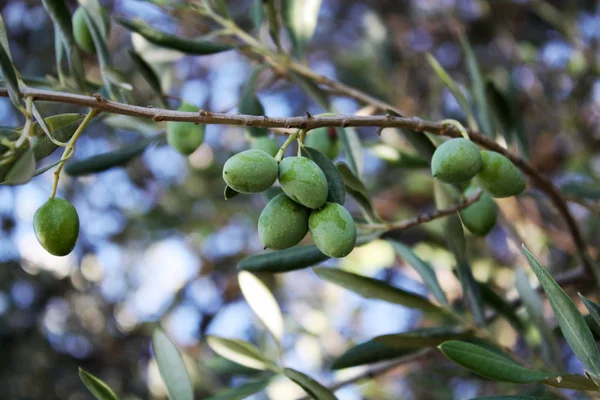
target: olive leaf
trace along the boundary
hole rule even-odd
[[[107,384],[95,376],[86,371],[79,367],[79,376],[81,380],[92,394],[99,400],[118,400],[117,396]]]
[[[501,396],[483,397],[479,397],[471,399],[472,400],[551,400],[547,398],[546,398],[531,396],[521,396],[515,395],[517,396]]]
[[[139,54],[133,50],[129,49],[128,48],[128,52],[136,68],[141,74],[154,92],[158,97],[163,107],[168,108],[169,104],[164,95],[159,78],[152,66]]]
[[[369,340],[369,341],[358,344],[350,348],[337,358],[336,358],[331,367],[332,370],[336,370],[384,361],[395,359],[416,352],[416,349],[393,348],[381,342],[374,340]]]
[[[240,400],[245,399],[261,391],[267,387],[270,382],[271,377],[267,377],[265,378],[252,380],[244,383],[239,386],[227,389],[211,397],[205,398],[205,400]]]
[[[305,374],[290,368],[285,368],[283,372],[285,376],[297,384],[309,395],[315,400],[337,400],[337,397],[327,388],[315,380]]]
[[[159,370],[161,376],[166,386],[169,396],[173,400],[194,400],[193,388],[186,368],[182,358],[176,347],[161,329],[156,329],[153,334],[152,341],[152,346]]]
[[[324,173],[328,184],[328,193],[327,202],[337,203],[344,206],[345,198],[345,186],[344,181],[340,172],[329,158],[317,149],[307,146],[302,146],[301,149],[302,155],[313,160]]]
[[[485,90],[487,101],[491,105],[491,110],[495,116],[496,121],[497,120],[503,135],[507,143],[512,143],[515,129],[512,116],[512,112],[510,103],[507,97],[497,86],[492,80],[487,80],[485,86]]]
[[[266,327],[276,341],[280,343],[284,334],[283,318],[280,309],[274,296],[263,282],[250,272],[246,271],[240,271],[238,275],[238,280],[241,291],[244,297],[253,311]]]
[[[224,199],[227,200],[228,200],[240,194],[239,192],[238,192],[226,185],[225,189],[224,190]]]
[[[572,300],[556,282],[546,270],[529,251],[524,245],[523,250],[527,258],[529,263],[539,280],[544,290],[556,317],[561,330],[567,342],[576,356],[590,371],[594,376],[598,377],[600,372],[600,356],[591,331]]]
[[[560,185],[560,189],[562,193],[568,194],[580,199],[596,200],[600,200],[600,185],[590,178],[591,179],[581,180],[582,181],[576,180],[568,181]]]
[[[227,4],[225,0],[212,0],[213,6],[219,15],[220,15],[228,19],[230,19],[231,18],[229,12]]]
[[[260,32],[260,30],[264,20],[264,13],[263,0],[253,0],[250,12],[255,31]]]
[[[436,147],[432,140],[423,132],[419,132],[407,129],[401,129],[402,134],[410,144],[415,150],[420,157],[421,157],[429,164],[434,153],[436,149]],[[402,115],[392,110],[386,110],[387,114],[393,116],[402,117]]]
[[[375,210],[367,190],[361,180],[353,173],[348,165],[342,162],[339,162],[335,164],[343,179],[347,193],[355,199],[369,218],[376,220],[380,220],[379,216]]]
[[[505,299],[501,296],[487,284],[482,282],[477,282],[481,296],[483,302],[489,307],[505,318],[517,331],[524,333],[525,327],[522,321],[516,313],[517,309]]]
[[[264,356],[262,352],[255,346],[250,343],[241,340],[224,338],[210,335],[212,336],[207,336],[207,342],[209,346],[214,352],[223,357],[245,367],[260,370],[265,370],[269,369],[277,371],[277,368],[273,362]]]
[[[430,163],[420,156],[419,155],[401,150],[386,144],[376,144],[367,148],[369,151],[382,160],[396,167],[407,169],[412,169],[427,168]]]
[[[266,11],[267,20],[269,25],[269,34],[275,45],[279,49],[281,49],[280,30],[276,1],[274,0],[263,0],[263,4]]]
[[[305,93],[306,93],[322,107],[323,109],[328,110],[330,109],[330,103],[328,94],[323,90],[312,80],[308,79],[303,76],[296,73],[290,70],[289,74],[290,78],[302,88]]]
[[[8,172],[2,184],[15,185],[20,185],[26,183],[31,180],[35,173],[36,161],[34,155],[33,149],[30,147],[17,159]]]
[[[11,101],[15,107],[21,109],[22,107],[20,98],[20,94],[19,85],[14,65],[13,65],[9,54],[9,48],[4,45],[5,44],[0,44],[0,70]]]
[[[362,176],[363,154],[363,148],[355,128],[336,128],[336,132],[342,146],[343,151],[349,167],[353,174],[359,178]]]
[[[306,268],[317,264],[330,258],[330,257],[324,254],[314,245],[295,246],[285,250],[255,255],[243,259],[239,264],[238,269],[254,272],[260,272],[281,273]]]
[[[254,70],[243,89],[240,98],[238,109],[241,114],[249,115],[264,116],[265,112],[264,108],[261,103],[256,94],[256,80],[258,76],[264,68],[261,67]],[[251,136],[256,137],[268,136],[268,131],[266,128],[254,127],[249,127],[248,130]]]
[[[464,339],[473,336],[473,332],[462,327],[450,326],[440,326],[438,327],[420,328],[406,332],[394,334],[389,334],[378,336],[372,339],[373,341],[380,342],[391,348],[406,349],[419,349],[437,346],[446,341]]]
[[[67,162],[65,167],[65,171],[68,175],[75,176],[82,176],[102,172],[112,168],[125,165],[142,154],[153,141],[153,139],[146,139],[132,145],[123,147],[117,150],[92,156],[86,159]]]
[[[592,321],[597,330],[600,330],[600,305],[584,296],[580,294],[579,295],[579,296],[588,310],[592,319]]]
[[[295,53],[298,58],[304,58],[306,44],[312,39],[316,28],[319,12],[321,5],[321,0],[281,0],[281,8],[283,23],[291,39]]]
[[[187,54],[196,55],[208,55],[227,51],[233,49],[233,46],[215,43],[201,38],[195,39],[189,39],[174,35],[169,34],[153,28],[143,22],[136,20],[131,21],[121,18],[116,18],[116,21],[125,28],[140,35],[150,42],[162,47],[180,51]]]

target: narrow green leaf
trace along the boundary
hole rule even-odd
[[[79,376],[81,380],[92,394],[99,400],[118,400],[118,398],[109,386],[104,382],[95,376],[86,371],[79,367]]]
[[[378,143],[368,148],[374,155],[392,165],[404,169],[411,169],[426,168],[429,166],[429,162],[417,154],[407,152],[386,144]]]
[[[345,198],[345,186],[344,181],[340,172],[329,158],[317,149],[307,146],[302,146],[301,149],[303,156],[311,159],[318,165],[325,175],[328,185],[328,196],[327,201],[337,203],[344,206]]]
[[[261,103],[256,94],[256,80],[258,76],[264,68],[261,67],[254,70],[243,89],[240,98],[238,109],[240,114],[251,115],[264,116],[265,112],[264,108]],[[268,136],[268,129],[256,127],[249,127],[248,130],[251,136],[256,137]]]
[[[546,398],[531,396],[521,396],[515,395],[517,396],[501,396],[483,397],[479,397],[471,399],[472,400],[551,400],[547,398]]]
[[[246,271],[240,271],[238,275],[238,280],[241,291],[244,297],[253,311],[266,327],[278,343],[281,343],[284,331],[283,318],[280,309],[274,296],[263,282],[250,272]]]
[[[504,318],[519,332],[523,332],[525,328],[521,319],[517,316],[515,307],[500,295],[487,284],[481,282],[477,282],[482,299],[482,301]]]
[[[475,104],[481,124],[482,129],[487,136],[491,137],[495,136],[493,120],[487,100],[486,93],[485,81],[483,77],[473,49],[467,37],[462,32],[459,37],[465,56],[472,84]]]
[[[598,377],[600,373],[600,355],[593,337],[592,333],[574,303],[546,270],[528,250],[524,245],[523,248],[524,252],[531,266],[539,280],[549,300],[562,332],[572,350],[577,357],[590,371],[594,376]]]
[[[356,200],[366,214],[373,220],[380,220],[379,216],[376,212],[372,203],[370,197],[366,188],[360,179],[353,173],[348,165],[342,162],[339,162],[335,164],[341,175],[345,184],[346,192]]]
[[[380,300],[422,310],[422,311],[445,316],[448,316],[447,312],[420,295],[408,292],[379,280],[332,268],[316,267],[312,269],[319,277],[331,283],[341,286],[358,294],[366,298]]]
[[[427,60],[439,79],[443,82],[453,95],[458,102],[466,116],[470,128],[474,130],[478,130],[478,126],[469,102],[460,89],[458,85],[450,76],[439,62],[431,54],[427,53],[426,56]]]
[[[281,273],[306,268],[317,264],[330,258],[324,254],[314,245],[307,245],[289,248],[285,250],[266,253],[251,256],[246,258],[241,261],[238,268],[242,270],[253,272],[260,272]]]
[[[454,255],[457,263],[456,268],[457,274],[463,290],[463,299],[470,307],[474,319],[478,325],[485,325],[485,317],[483,304],[477,283],[474,278],[466,254],[466,244],[462,224],[457,214],[454,214],[443,218],[444,230],[444,234],[450,250]],[[434,192],[437,209],[441,209],[446,208],[455,203],[452,193],[454,189],[452,186],[434,180]]]
[[[118,23],[127,29],[140,35],[150,42],[162,47],[180,51],[187,54],[200,55],[206,55],[213,54],[233,49],[233,46],[215,43],[208,40],[200,39],[189,39],[174,35],[169,34],[152,28],[147,24],[143,22],[135,20],[132,21],[120,18],[116,18]]]
[[[250,12],[252,21],[256,32],[260,32],[260,30],[264,21],[264,13],[263,0],[253,0]]]
[[[121,89],[128,91],[133,91],[133,86],[129,82],[127,76],[123,72],[116,68],[112,67],[104,67],[101,72],[102,72],[108,81]]]
[[[12,63],[12,57],[10,52],[10,48],[8,38],[5,24],[3,19],[1,15],[0,16],[0,45],[4,47],[8,56]]]
[[[592,180],[587,181],[570,181],[566,182],[560,186],[561,192],[571,195],[579,199],[596,200],[600,200],[600,185]]]
[[[485,91],[487,100],[498,122],[505,140],[509,144],[513,142],[514,127],[511,106],[507,97],[496,85],[492,80],[487,80],[485,87]]]
[[[236,191],[228,186],[226,186],[224,190],[224,199],[227,200],[228,200],[240,194],[240,193]]]
[[[117,150],[92,156],[86,159],[67,162],[65,167],[65,171],[68,175],[75,176],[81,176],[98,173],[102,172],[115,167],[123,166],[139,156],[143,153],[153,140],[147,139],[129,146],[126,146]]]
[[[359,137],[354,128],[336,128],[337,135],[342,146],[343,151],[349,167],[353,174],[359,178],[362,176],[363,150]]]
[[[64,57],[67,53],[65,50],[64,45],[65,40],[62,36],[61,31],[54,25],[54,43],[55,53],[56,67],[58,76],[61,83],[65,81],[65,73],[63,65]]]
[[[156,329],[153,334],[152,343],[153,350],[158,366],[160,374],[167,388],[169,396],[172,400],[194,400],[193,388],[189,376],[182,358],[176,347],[162,330]]]
[[[16,161],[12,166],[6,175],[4,182],[2,182],[3,184],[14,185],[20,185],[26,183],[31,180],[35,172],[36,163],[33,150],[29,147]]]
[[[330,109],[330,103],[328,94],[323,90],[312,80],[306,78],[290,70],[289,75],[293,81],[299,85],[304,91],[306,93],[322,107],[323,109],[328,110]]]
[[[579,296],[582,300],[585,306],[588,310],[595,326],[597,331],[600,330],[600,305],[593,301],[580,294],[579,295]]]
[[[279,18],[278,18],[276,2],[275,0],[263,0],[264,7],[266,10],[267,22],[268,20],[269,33],[271,38],[278,49],[281,49],[280,31]]]
[[[152,66],[146,62],[142,56],[133,50],[129,49],[128,48],[128,52],[136,68],[141,74],[154,92],[160,100],[163,107],[168,108],[169,104],[164,95],[159,78]]]
[[[203,362],[206,367],[212,372],[219,375],[228,376],[240,375],[247,376],[255,376],[263,373],[263,371],[243,366],[219,355],[209,358],[203,358]]]
[[[516,136],[516,139],[522,154],[526,157],[529,157],[530,152],[529,149],[529,143],[525,129],[524,119],[521,111],[519,107],[518,90],[517,86],[513,80],[511,80],[508,93],[509,103],[511,107],[511,114]]]
[[[333,370],[337,370],[357,366],[395,359],[415,352],[417,349],[403,349],[390,347],[381,342],[372,340],[353,346],[335,360],[330,368]]]
[[[335,396],[329,389],[322,385],[318,382],[310,377],[300,372],[290,368],[284,368],[284,375],[297,384],[309,395],[315,400],[338,400]]]
[[[408,247],[401,243],[394,240],[388,240],[398,254],[416,270],[435,297],[441,304],[448,305],[448,300],[440,285],[434,270],[430,264],[421,259]]]
[[[304,58],[306,44],[312,39],[316,28],[321,4],[321,0],[281,0],[281,10],[283,23],[291,39],[295,53],[300,58]]]
[[[2,45],[0,45],[0,70],[2,74],[3,79],[10,98],[14,106],[18,108],[22,108],[20,97],[20,93],[18,81],[14,65],[13,65],[9,55],[9,50]]]
[[[261,391],[267,387],[270,382],[270,378],[266,378],[264,379],[259,379],[246,382],[239,386],[233,388],[227,389],[213,396],[207,398],[204,400],[241,400],[253,395]]]
[[[213,0],[213,5],[218,14],[228,19],[231,19],[226,1],[224,0]]]
[[[446,341],[464,339],[473,336],[473,332],[466,330],[462,327],[448,326],[439,326],[441,327],[420,328],[407,332],[395,334],[390,334],[378,336],[372,339],[373,341],[380,342],[392,348],[405,349],[418,349],[437,346]]]
[[[477,374],[487,378],[502,381],[517,383],[529,383],[538,382],[557,375],[557,374],[533,370],[522,366],[509,358],[496,353],[475,344],[454,340],[442,343],[439,347],[446,357],[457,364]]]
[[[557,365],[558,369],[562,369],[562,358],[560,348],[552,331],[544,319],[543,304],[542,299],[529,283],[529,279],[523,270],[517,269],[515,272],[515,286],[531,320],[539,331],[542,339],[542,356],[548,365]]]
[[[551,386],[560,388],[569,389],[589,391],[599,391],[598,387],[593,380],[585,376],[570,374],[562,374],[562,375],[541,381],[541,383]]]
[[[273,362],[265,357],[259,349],[250,343],[241,340],[224,338],[215,336],[207,336],[207,342],[210,348],[216,353],[221,356],[245,367],[260,370],[264,370],[268,369],[277,370]]]

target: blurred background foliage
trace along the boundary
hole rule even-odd
[[[81,234],[75,251],[62,259],[47,254],[35,240],[31,216],[50,194],[52,174],[48,173],[21,187],[0,187],[0,397],[4,399],[92,399],[76,374],[78,365],[100,377],[125,399],[167,398],[150,347],[150,334],[159,323],[184,352],[200,399],[239,381],[240,372],[210,351],[203,340],[207,334],[245,339],[269,347],[269,338],[239,292],[235,270],[239,259],[262,251],[256,232],[257,217],[267,201],[262,195],[240,196],[224,202],[221,168],[228,156],[249,147],[248,135],[239,127],[207,126],[205,144],[187,159],[160,142],[130,165],[80,179],[61,178],[59,194],[74,203],[81,219]],[[484,73],[517,103],[533,165],[560,185],[597,180],[600,174],[600,7],[596,1],[484,0],[323,0],[316,33],[307,50],[311,69],[381,98],[410,114],[430,119],[465,118],[458,103],[428,65],[424,53],[431,52],[458,83],[468,84],[469,76],[456,31],[462,26],[471,42]],[[400,306],[368,300],[318,279],[310,269],[263,277],[275,294],[285,314],[286,336],[284,342],[286,363],[326,383],[347,376],[348,371],[330,372],[331,362],[352,345],[377,335],[408,330],[422,323],[421,313]],[[136,71],[126,50],[132,46],[157,70],[174,109],[181,99],[209,111],[235,112],[240,93],[254,65],[236,50],[197,58],[152,45],[113,22],[109,43],[114,63],[133,85],[134,104],[160,106],[148,85]],[[575,252],[562,221],[541,194],[531,188],[524,196],[499,201],[505,220],[485,238],[468,237],[468,247],[475,276],[511,298],[515,296],[513,270],[517,252],[508,237],[517,233],[554,274],[577,267]],[[518,386],[475,379],[437,353],[363,385],[350,385],[336,393],[340,399],[462,399],[498,393],[548,394],[538,385]],[[398,166],[397,149],[412,151],[397,130],[358,129],[365,146],[363,175],[379,213],[390,221],[433,210],[433,182],[428,169]],[[23,77],[56,76],[52,22],[38,0],[3,0],[0,9],[7,27],[14,62]],[[416,273],[397,257],[388,242],[377,241],[359,248],[344,260],[324,262],[387,281],[411,291],[427,294]],[[132,122],[114,115],[93,124],[78,142],[75,159],[115,149],[166,129],[164,124]],[[450,299],[460,299],[460,286],[451,271],[453,257],[446,249],[439,223],[434,222],[405,231],[391,233],[433,264]],[[163,30],[191,37],[207,32],[194,13],[168,12],[149,2],[130,0],[102,1],[112,16],[138,17]],[[290,116],[324,112],[297,86],[268,74],[258,81],[258,94],[268,116]],[[570,204],[593,254],[600,248],[599,216],[574,198]],[[301,389],[282,378],[254,398],[284,400],[302,397]],[[251,1],[227,1],[233,19],[251,32]],[[522,347],[509,324],[500,319],[491,326],[503,345]],[[0,99],[0,121],[8,127],[22,124],[8,99]],[[335,97],[333,104],[342,113],[352,114],[362,106],[349,98]],[[44,115],[82,111],[72,106],[44,103],[39,106]],[[89,80],[102,80],[94,56],[85,59]],[[577,372],[582,365],[569,355],[568,368]],[[346,206],[358,216],[358,205],[349,200]],[[269,42],[268,29],[264,26],[260,38]],[[531,340],[540,341],[533,330]]]

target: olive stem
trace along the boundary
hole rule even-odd
[[[50,198],[54,198],[56,194],[60,175],[64,165],[64,162],[68,159],[74,154],[75,148],[75,144],[79,137],[83,132],[87,126],[90,121],[97,115],[101,112],[100,110],[93,108],[85,117],[69,141],[67,145],[64,150],[63,155],[54,173],[54,178],[52,190]]]
[[[297,130],[297,131],[290,135],[286,140],[277,153],[275,157],[275,159],[279,164],[283,158],[285,150],[289,147],[289,146],[298,136],[300,131],[302,130]]]
[[[444,125],[450,125],[456,128],[460,133],[463,137],[464,139],[469,140],[470,140],[469,134],[468,133],[464,127],[459,121],[452,119],[446,119],[439,122]]]

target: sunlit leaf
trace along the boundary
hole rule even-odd
[[[85,159],[66,162],[65,171],[68,175],[75,176],[82,176],[102,172],[112,168],[125,165],[142,154],[152,142],[152,139],[146,139],[128,146],[123,147],[117,150],[92,156]]]
[[[487,378],[502,381],[517,383],[529,383],[538,382],[551,377],[559,375],[551,373],[534,370],[524,367],[507,357],[474,344],[455,340],[451,340],[443,343],[439,347],[446,357],[457,364],[477,374]]]
[[[402,305],[406,307],[419,309],[423,311],[444,316],[448,316],[447,312],[429,301],[429,300],[421,296],[390,285],[383,281],[333,268],[316,267],[312,269],[319,277],[331,283],[341,286],[358,294],[366,298],[380,300],[396,304]]]
[[[238,280],[240,288],[244,297],[254,312],[272,334],[276,341],[281,342],[284,333],[283,318],[279,307],[275,298],[266,285],[250,272],[244,271],[240,271],[238,275]]]
[[[435,297],[441,304],[448,305],[447,298],[440,285],[434,270],[430,264],[421,259],[407,246],[395,240],[389,240],[389,242],[397,253],[416,270]]]
[[[531,320],[539,331],[541,335],[542,354],[544,361],[550,365],[554,365],[561,366],[562,362],[562,358],[560,348],[552,331],[544,319],[544,309],[542,299],[529,283],[529,279],[522,269],[515,270],[515,286]]]
[[[111,83],[120,88],[127,91],[132,91],[133,87],[128,81],[127,76],[121,71],[115,68],[111,67],[103,67],[102,72]]]
[[[340,172],[329,158],[317,149],[306,146],[302,146],[301,150],[303,156],[311,159],[318,165],[325,175],[328,185],[328,194],[327,201],[337,203],[344,206],[345,198],[345,194],[346,194],[344,181]]]
[[[148,41],[157,45],[171,49],[180,51],[187,54],[200,55],[207,55],[230,50],[234,47],[228,45],[215,43],[208,40],[200,39],[189,39],[174,35],[169,34],[155,29],[143,22],[136,20],[132,21],[116,17],[116,21],[128,30],[138,33]]]
[[[312,39],[316,28],[321,4],[321,0],[281,0],[281,10],[283,23],[289,34],[296,54],[300,58],[304,57],[306,44]]]
[[[592,333],[572,300],[541,265],[533,255],[523,246],[524,252],[531,266],[539,280],[549,300],[562,332],[569,345],[576,356],[590,371],[593,375],[598,376],[600,372],[600,355],[593,337]]]
[[[315,400],[338,400],[335,396],[329,389],[322,385],[318,382],[305,374],[290,368],[285,368],[284,371],[285,376],[286,376],[297,384],[309,395]]]
[[[162,330],[155,329],[152,340],[152,346],[159,370],[161,376],[169,393],[169,397],[173,400],[194,400],[193,388],[189,376],[182,358],[176,347]]]
[[[330,258],[324,254],[314,245],[306,245],[293,247],[285,250],[253,255],[242,260],[239,265],[239,269],[254,272],[262,272],[279,273],[306,268],[317,264]]]
[[[264,108],[261,103],[256,94],[256,80],[259,74],[262,72],[263,68],[256,68],[250,76],[243,89],[240,98],[238,109],[240,114],[249,115],[264,116],[265,112]],[[257,127],[248,127],[248,130],[251,136],[255,137],[268,136],[268,129]]]
[[[272,361],[268,360],[259,349],[250,343],[241,340],[224,338],[215,336],[207,336],[207,343],[214,352],[221,356],[245,367],[260,370],[264,370],[271,369],[276,370],[276,368]]]
[[[361,343],[350,348],[335,360],[331,367],[332,370],[337,370],[362,365],[395,359],[415,352],[417,349],[405,349],[393,348],[386,345],[384,343],[373,340],[369,340],[369,341]]]
[[[546,398],[531,396],[520,396],[516,395],[518,396],[501,396],[483,397],[479,397],[471,399],[472,400],[551,400],[547,398]]]
[[[79,376],[81,380],[92,394],[99,400],[118,400],[117,396],[107,384],[95,376],[86,371],[79,367]]]
[[[373,341],[380,342],[392,348],[405,349],[418,349],[437,346],[446,341],[453,340],[464,339],[468,337],[473,336],[472,332],[461,327],[449,326],[440,326],[442,327],[419,328],[406,332],[395,334],[389,334],[378,336],[372,339]]]
[[[379,158],[396,167],[404,169],[411,169],[426,168],[429,166],[429,162],[417,154],[407,152],[386,144],[377,143],[367,149]]]
[[[261,391],[268,386],[270,382],[270,378],[263,379],[259,379],[246,382],[236,387],[227,389],[211,397],[205,398],[205,400],[240,400],[245,399]]]

